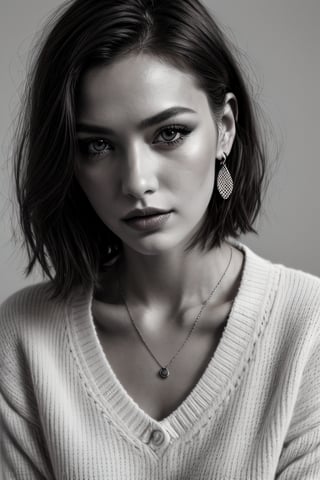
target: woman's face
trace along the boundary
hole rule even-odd
[[[196,232],[203,220],[214,186],[215,160],[222,152],[217,129],[205,93],[196,87],[193,77],[149,55],[142,54],[124,57],[110,66],[94,68],[86,73],[81,84],[77,120],[77,133],[79,145],[76,176],[89,201],[100,218],[129,248],[144,254],[156,254],[180,245],[184,247]],[[161,210],[161,212],[143,211],[147,206]]]

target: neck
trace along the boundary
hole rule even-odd
[[[190,305],[200,304],[207,299],[210,292],[219,281],[230,261],[230,245],[224,243],[221,247],[213,249],[208,252],[204,252],[199,249],[194,249],[190,252],[176,251],[165,252],[159,255],[143,255],[125,247],[123,261],[120,267],[119,274],[121,281],[121,286],[126,298],[130,301],[131,305],[135,303],[142,303],[147,307],[154,307],[172,311]]]

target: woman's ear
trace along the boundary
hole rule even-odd
[[[219,122],[219,136],[217,152],[217,158],[222,158],[224,151],[228,156],[232,148],[236,133],[236,124],[238,117],[238,105],[236,97],[233,93],[227,93],[225,97],[225,103]]]

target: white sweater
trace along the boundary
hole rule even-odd
[[[1,370],[0,380],[1,446],[2,479],[113,480],[316,480],[320,480],[320,280],[313,276],[271,263],[259,257],[246,247],[240,246],[245,251],[245,264],[240,287],[221,340],[198,384],[176,410],[163,420],[156,421],[139,408],[115,376],[99,342],[91,314],[92,291],[84,292],[76,288],[67,302],[48,301],[45,282],[26,288],[9,297],[3,304],[0,313],[0,348]]]

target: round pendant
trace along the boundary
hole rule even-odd
[[[159,371],[159,375],[162,379],[166,379],[169,375],[169,371],[166,367],[162,367]]]

